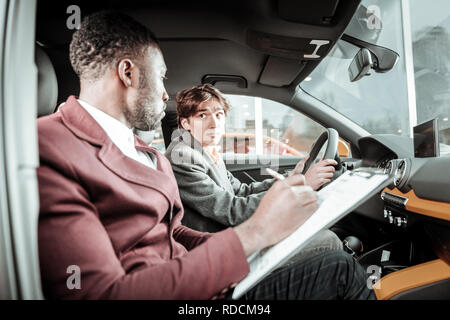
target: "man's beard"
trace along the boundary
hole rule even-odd
[[[161,121],[165,115],[165,112],[157,113],[156,114],[156,110],[158,110],[157,103],[152,101],[153,100],[146,95],[141,95],[137,100],[132,111],[126,112],[125,116],[130,124],[135,128],[142,131],[148,131],[157,129],[161,123]],[[162,108],[164,111],[165,107]]]
[[[149,87],[148,78],[143,71],[140,76],[139,83],[139,87],[140,93],[131,111],[126,109],[125,116],[129,124],[130,123],[132,127],[142,131],[148,131],[157,129],[161,123],[161,121],[165,115],[163,111],[157,114],[156,110],[159,110],[158,103],[155,98],[150,94],[151,90]],[[165,111],[165,103],[161,109]]]

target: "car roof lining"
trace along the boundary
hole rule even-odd
[[[57,75],[65,78],[60,82],[59,101],[65,98],[69,92],[73,93],[80,86],[71,82],[77,79],[71,70],[68,54],[68,47],[73,31],[66,28],[66,19],[70,16],[66,12],[68,6],[75,4],[80,7],[82,15],[103,9],[119,10],[132,16],[150,28],[158,37],[168,68],[168,77],[166,87],[171,98],[180,90],[199,83],[206,74],[215,74],[241,76],[247,80],[249,87],[245,89],[219,83],[215,85],[227,93],[254,95],[271,87],[284,87],[293,95],[297,86],[317,65],[341,36],[359,4],[360,0],[322,0],[320,5],[307,1],[274,0],[270,1],[251,0],[247,1],[230,0],[214,2],[198,0],[193,3],[179,0],[151,1],[136,0],[122,1],[84,1],[64,0],[57,3],[40,0],[38,6],[37,41],[43,45],[54,63]],[[311,53],[316,46],[309,44],[311,39],[326,40],[331,41],[322,50],[320,58],[307,60],[300,57],[305,53]],[[320,20],[306,21],[321,16],[322,11],[327,15],[334,13],[327,23],[321,25]],[[260,41],[255,42],[254,34],[261,34]],[[301,13],[309,9],[308,14]]]

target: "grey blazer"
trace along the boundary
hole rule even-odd
[[[172,140],[165,154],[169,160],[178,183],[180,194],[185,210],[185,215],[183,219],[183,224],[189,227],[200,231],[215,232],[230,226],[238,225],[250,217],[256,210],[265,192],[274,183],[274,179],[267,179],[261,182],[256,182],[249,184],[242,183],[227,170],[221,158],[217,166],[209,153],[204,150],[199,142],[187,131],[183,129],[176,129],[172,135]]]

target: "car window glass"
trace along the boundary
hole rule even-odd
[[[232,153],[264,155],[303,156],[310,151],[311,145],[324,130],[324,127],[297,111],[285,105],[271,100],[255,97],[235,95],[225,95],[231,106],[226,118],[226,132],[222,140],[222,151],[225,153]]]
[[[449,119],[450,111],[450,4],[449,0],[439,0],[433,1],[433,6],[427,1],[422,0],[420,1],[412,1],[409,6],[410,10],[411,32],[413,55],[417,121],[418,124],[436,118],[438,119],[439,127],[440,149],[441,155],[450,155],[450,123]]]
[[[330,53],[300,85],[302,89],[317,98],[359,125],[372,134],[379,133],[390,133],[400,135],[408,135],[410,123],[408,108],[408,95],[406,77],[405,55],[403,47],[403,38],[401,12],[401,2],[386,0],[364,0],[362,4],[367,8],[367,19],[361,19],[353,18],[353,22],[347,28],[346,33],[357,38],[389,48],[397,52],[401,57],[392,70],[386,73],[378,73],[370,71],[371,75],[354,82],[349,81],[348,68],[359,48],[342,40],[338,41]],[[379,27],[376,22],[377,15],[381,16]]]
[[[450,2],[446,0],[436,0],[431,2],[426,0],[406,1],[378,0],[363,0],[359,9],[360,14],[354,16],[345,33],[357,38],[389,48],[397,52],[400,57],[393,69],[386,73],[377,73],[370,71],[371,75],[354,82],[349,81],[348,67],[359,48],[340,39],[330,53],[300,85],[302,89],[347,117],[373,134],[383,134],[412,135],[412,128],[416,125],[435,118],[438,118],[441,155],[450,155],[450,13]]]

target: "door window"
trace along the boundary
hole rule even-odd
[[[228,153],[262,155],[303,156],[309,152],[312,144],[323,131],[324,133],[325,128],[299,112],[287,106],[277,102],[262,98],[236,95],[225,95],[231,106],[226,118],[226,132],[222,140],[222,153]]]

